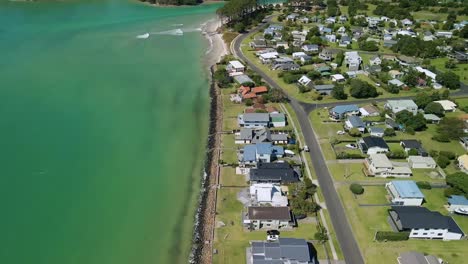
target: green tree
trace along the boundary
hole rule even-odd
[[[418,113],[414,115],[410,112],[406,110],[405,110],[398,112],[396,115],[396,122],[404,125],[404,126],[409,134],[408,130],[411,131],[411,130],[416,131],[421,131],[425,129],[426,127],[426,121],[423,115],[424,114]]]
[[[394,129],[392,128],[386,128],[384,131],[384,136],[388,137],[391,136],[395,136],[396,134]]]
[[[360,195],[364,193],[364,189],[360,184],[356,183],[352,183],[349,188],[350,188],[350,190],[353,194]]]
[[[337,54],[335,59],[335,63],[339,66],[337,67],[341,67],[344,60],[344,51],[340,50]]]
[[[458,172],[448,175],[446,178],[447,185],[448,185],[458,190],[466,196],[468,196],[468,174],[462,172]]]
[[[425,113],[428,114],[432,114],[436,115],[440,117],[443,117],[444,115],[444,110],[442,106],[438,103],[434,102],[430,102],[424,109]]]
[[[350,89],[350,95],[356,98],[372,98],[378,96],[378,94],[376,88],[368,83],[364,81],[362,81],[358,79],[352,79],[350,83],[351,88]]]
[[[220,88],[225,88],[230,86],[231,80],[227,71],[225,68],[219,68],[215,71],[214,76],[214,78],[216,82]]]
[[[448,72],[442,72],[436,75],[436,81],[450,89],[458,89],[460,86],[460,77],[451,71],[446,71]]]
[[[461,137],[465,136],[464,129],[465,125],[463,121],[455,117],[444,117],[446,118],[442,119],[436,129],[439,137],[440,136],[445,137],[449,139],[457,140]]]
[[[340,100],[346,100],[348,96],[345,92],[344,89],[344,87],[340,85],[336,85],[333,89],[331,94],[333,98]]]

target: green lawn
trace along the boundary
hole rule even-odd
[[[222,160],[226,163],[231,164],[238,163],[237,152],[244,145],[235,144],[234,139],[234,135],[230,134],[229,135],[225,134],[223,134],[222,136],[221,134],[222,144]]]
[[[450,263],[464,263],[463,259],[468,258],[468,240],[456,241],[424,240],[412,240],[397,242],[376,242],[373,240],[376,230],[391,230],[387,222],[387,211],[388,207],[359,207],[357,203],[363,203],[360,201],[371,201],[375,199],[382,199],[378,198],[386,193],[382,191],[383,187],[365,187],[365,191],[362,197],[355,199],[353,195],[349,190],[347,185],[343,185],[338,188],[339,194],[343,202],[347,216],[351,224],[354,234],[359,245],[364,258],[365,263],[380,263],[384,264],[389,263],[396,263],[396,258],[400,253],[412,250],[431,254],[441,258]],[[457,217],[455,219],[460,226],[466,227],[468,221]],[[432,195],[438,195],[437,191]],[[432,197],[429,197],[432,201]]]
[[[454,69],[447,69],[445,68],[445,64],[449,59],[445,57],[444,58],[440,58],[434,59],[431,60],[431,65],[435,66],[437,70],[444,72],[448,71],[452,71],[459,76],[460,76],[460,80],[465,83],[467,83],[468,81],[468,64],[458,64],[456,68]]]
[[[238,128],[237,118],[239,114],[240,114],[244,111],[245,107],[245,105],[241,104],[236,104],[230,101],[229,93],[233,93],[234,89],[222,89],[223,105],[223,129],[224,131],[236,129]]]

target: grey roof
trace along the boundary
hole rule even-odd
[[[269,122],[270,118],[270,115],[267,113],[245,113],[244,115],[243,113],[243,118],[244,122]]]
[[[252,242],[252,252],[253,264],[278,264],[303,262],[311,262],[312,258],[308,243],[304,239],[288,238],[279,238],[277,242]]]
[[[384,129],[379,127],[371,127],[368,129],[372,132],[370,133],[384,133]]]
[[[403,230],[428,228],[433,229],[447,229],[453,233],[464,234],[463,232],[453,219],[452,217],[442,215],[440,212],[435,212],[431,211],[424,207],[408,206],[393,206],[392,209],[397,214]]]
[[[291,219],[291,214],[288,207],[286,206],[277,207],[267,206],[250,206],[252,207],[248,207],[248,215],[249,219],[254,220],[285,220],[290,221]]]
[[[412,251],[408,252],[405,252],[400,254],[399,259],[398,257],[399,264],[439,264],[439,262],[436,257],[435,257],[431,255],[426,255],[426,256],[421,253]]]
[[[236,81],[237,82],[240,84],[246,83],[250,82],[253,83],[253,80],[251,78],[244,74],[240,75],[238,75],[233,77]]]
[[[378,147],[382,148],[389,149],[389,147],[386,143],[385,140],[379,137],[363,137],[362,139],[364,142],[367,148]]]
[[[408,140],[401,140],[402,145],[406,148],[413,149],[418,149],[422,147],[421,143],[419,141],[412,139]]]
[[[271,182],[291,183],[299,181],[298,175],[290,165],[286,163],[259,163],[256,168],[251,169],[249,175],[250,181]]]
[[[252,141],[253,144],[257,143],[275,141],[285,141],[289,138],[287,134],[272,134],[269,128],[243,128],[240,130],[240,134],[238,138],[238,139],[243,140],[248,140]]]
[[[361,118],[357,116],[350,116],[349,118],[348,116],[348,121],[351,123],[352,127],[356,128],[357,127],[365,127],[365,125]]]
[[[320,91],[324,91],[333,90],[334,87],[336,87],[332,84],[326,84],[322,85],[315,85],[313,86],[315,90]]]

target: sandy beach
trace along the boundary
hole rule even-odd
[[[206,53],[205,63],[209,66],[213,65],[220,61],[223,56],[228,54],[228,49],[222,37],[222,34],[217,31],[222,25],[221,20],[217,18],[206,22],[203,28],[203,31],[210,44],[208,49]]]

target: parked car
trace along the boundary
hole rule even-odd
[[[347,133],[346,132],[342,130],[341,130],[337,131],[338,136],[339,135],[343,135]]]
[[[267,241],[274,242],[272,241],[277,241],[279,238],[280,232],[277,230],[268,230],[267,233]]]
[[[355,144],[347,144],[346,147],[352,149],[357,149],[357,145]]]
[[[309,152],[310,151],[307,145],[306,144],[303,148],[303,149],[305,152]]]

